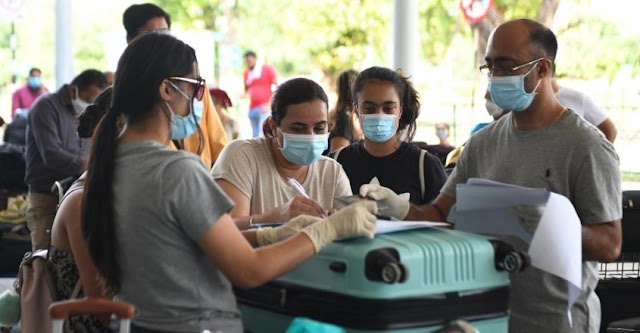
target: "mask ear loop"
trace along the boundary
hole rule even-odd
[[[522,76],[526,77],[533,72],[533,71],[542,60],[541,60],[534,64],[534,65],[527,73]],[[539,79],[535,87],[534,88],[531,93],[533,94],[537,94],[537,90],[541,82],[541,79]],[[525,91],[526,93],[526,90]]]
[[[531,92],[537,94],[537,90],[541,82],[541,79],[539,79],[535,87],[534,86],[534,90]]]

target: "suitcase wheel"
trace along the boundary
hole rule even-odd
[[[381,248],[368,252],[365,258],[365,275],[367,279],[371,281],[382,282],[389,284],[402,283],[408,280],[409,272],[408,268],[401,262],[398,251],[392,248]]]
[[[495,254],[494,258],[495,262],[495,266],[498,271],[503,271],[514,272],[523,270],[530,265],[530,259],[527,253],[520,251],[516,251],[511,245],[499,240],[490,240],[490,243],[493,245]]]

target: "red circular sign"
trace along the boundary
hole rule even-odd
[[[471,23],[476,23],[480,22],[485,19],[488,14],[489,10],[493,4],[493,0],[460,0],[460,7],[466,20]]]
[[[0,18],[4,19],[13,20],[21,17],[23,13],[24,9],[25,1],[23,0],[0,0]]]
[[[5,10],[5,11],[14,13],[20,11],[24,5],[24,1],[22,0],[0,0],[0,5],[1,9]]]

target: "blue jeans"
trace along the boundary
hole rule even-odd
[[[263,137],[264,135],[262,129],[262,125],[265,120],[270,114],[269,112],[263,113],[262,112],[264,105],[261,105],[250,109],[248,115],[250,119],[252,130],[252,137]]]

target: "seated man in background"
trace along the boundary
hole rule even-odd
[[[436,135],[439,139],[439,143],[435,145],[427,145],[426,150],[436,156],[441,161],[444,167],[447,156],[455,147],[451,144],[449,140],[450,136],[450,126],[446,123],[437,123],[435,126]]]
[[[8,143],[23,146],[25,146],[26,142],[26,133],[28,113],[29,109],[19,109],[15,114],[13,120],[6,126],[3,139],[4,143]]]

